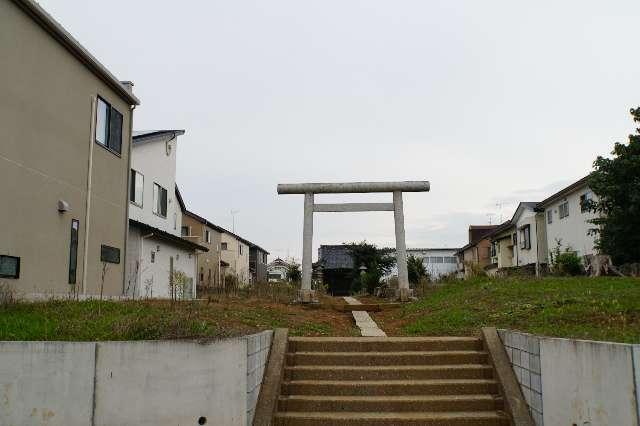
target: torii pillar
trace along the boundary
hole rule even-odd
[[[304,194],[304,218],[303,241],[302,280],[299,298],[303,303],[308,303],[314,300],[314,293],[311,288],[312,270],[313,224],[313,212],[353,212],[376,211],[393,211],[394,215],[399,289],[397,294],[398,300],[407,301],[411,295],[408,277],[403,205],[402,192],[426,192],[430,190],[430,183],[426,181],[406,181],[404,182],[370,182],[279,184],[277,188],[278,194]],[[393,193],[393,203],[354,203],[332,204],[315,204],[313,195],[323,193],[381,193],[388,192]]]

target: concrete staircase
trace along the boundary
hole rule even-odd
[[[314,425],[416,425],[479,426],[510,425],[510,420],[502,410],[503,404],[492,368],[489,364],[480,339],[463,337],[393,338],[304,338],[290,337],[283,380],[273,425]]]

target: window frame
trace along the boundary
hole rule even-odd
[[[582,214],[589,212],[589,209],[585,207],[586,202],[590,201],[592,199],[591,196],[590,192],[586,192],[582,194],[581,193],[579,200],[580,206],[580,210]]]
[[[228,243],[226,242],[221,242],[221,243],[220,247],[221,246],[220,250],[223,251],[228,251]]]
[[[553,222],[553,209],[549,209],[548,211],[547,209],[547,224],[552,224]]]
[[[78,219],[72,219],[71,223],[70,234],[69,252],[68,275],[68,284],[73,285],[77,284],[78,255],[79,231],[80,223]]]
[[[569,204],[568,200],[565,199],[560,203],[558,207],[559,215],[559,219],[563,219],[567,217],[569,217]],[[563,213],[563,206],[564,208],[564,216]]]
[[[168,211],[168,190],[156,182],[154,182],[153,191],[153,200],[152,213],[161,218],[166,219]],[[158,202],[162,202],[162,196],[163,192],[165,195],[165,202],[164,209],[165,211],[163,215],[160,207],[159,211],[155,210],[159,208]],[[156,187],[159,188],[158,194],[158,198],[156,198]]]
[[[116,247],[110,246],[105,244],[101,244],[100,257],[100,261],[102,262],[114,264],[120,264],[121,262],[121,249]],[[105,251],[113,251],[113,252],[117,251],[117,261],[113,260],[110,259],[105,256]]]
[[[121,158],[122,154],[124,119],[124,115],[103,97],[99,95],[96,95],[96,104],[94,124],[94,142],[98,145],[115,155]],[[121,116],[120,128],[120,137],[119,150],[114,149],[111,143],[111,133],[112,113],[114,111]],[[106,141],[103,143],[98,141],[98,117],[99,103],[102,102],[107,106],[105,137]]]
[[[21,278],[20,277],[21,258],[17,256],[5,255],[0,255],[0,259],[5,258],[7,258],[17,260],[17,265],[15,270],[15,274],[12,275],[0,273],[0,278],[17,279]]]
[[[526,224],[519,228],[522,233],[522,238],[520,242],[520,249],[529,250],[531,249],[531,231],[530,233],[531,228],[530,224]]]
[[[144,207],[144,175],[131,167],[130,172],[131,176],[130,177],[131,182],[130,185],[130,195],[129,199],[130,203],[142,208]],[[137,182],[136,175],[140,175],[142,178],[142,185],[141,202],[139,203],[131,199],[132,192],[135,199],[135,183]]]

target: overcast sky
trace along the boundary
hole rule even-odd
[[[121,80],[132,80],[141,103],[134,115],[135,129],[186,129],[178,144],[178,182],[189,209],[224,227],[231,228],[231,210],[236,210],[236,232],[272,252],[270,258],[301,255],[303,196],[276,196],[276,183],[334,181],[430,180],[432,192],[404,195],[408,247],[459,247],[467,242],[467,226],[509,219],[518,201],[538,201],[589,172],[596,155],[610,153],[614,141],[623,141],[634,128],[628,110],[640,104],[640,57],[637,46],[637,24],[640,20],[640,1],[424,1],[328,0],[124,1],[40,0],[44,8]],[[315,245],[365,240],[381,245],[395,244],[391,212],[315,215]],[[390,200],[390,194],[317,197],[323,200]]]

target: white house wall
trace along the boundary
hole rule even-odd
[[[515,255],[517,260],[516,266],[522,266],[530,264],[535,264],[537,261],[537,253],[538,241],[536,229],[536,213],[531,209],[525,209],[517,219],[516,225],[517,239],[517,243],[515,251]],[[526,225],[530,225],[530,249],[525,249],[521,248],[521,243],[522,237],[521,228]]]
[[[175,196],[176,157],[177,149],[177,138],[170,142],[171,147],[170,154],[166,154],[166,142],[171,138],[166,136],[156,140],[133,143],[131,168],[144,175],[143,205],[142,207],[130,202],[129,218],[149,225],[180,237],[181,229],[181,215],[180,206]],[[165,218],[153,213],[153,186],[155,182],[167,190],[167,217]]]
[[[569,247],[576,251],[579,256],[595,254],[595,236],[588,235],[588,230],[595,226],[587,221],[597,217],[593,212],[581,212],[580,201],[580,196],[588,192],[593,195],[587,187],[584,187],[555,202],[545,209],[545,220],[547,232],[547,236],[548,250],[551,251],[557,246],[556,239],[561,240],[563,250]],[[559,214],[559,206],[567,199],[569,206],[569,216],[560,219]],[[547,221],[547,217],[548,211],[552,211],[553,219],[551,225]]]
[[[143,241],[142,258],[140,270],[140,282],[138,295],[141,297],[170,298],[169,280],[170,272],[170,258],[173,257],[173,261],[174,271],[183,271],[192,281],[192,291],[195,298],[196,266],[196,255],[191,251],[182,249],[152,237]],[[155,258],[153,263],[151,263],[152,251]]]
[[[456,249],[407,249],[407,256],[411,255],[417,258],[422,259],[424,267],[432,279],[438,279],[442,277],[456,272],[457,268],[456,258],[455,257]],[[428,261],[428,258],[435,258],[443,257],[443,263],[432,262]],[[392,270],[388,276],[397,276],[397,264]],[[447,258],[453,259],[451,262],[447,262]]]

